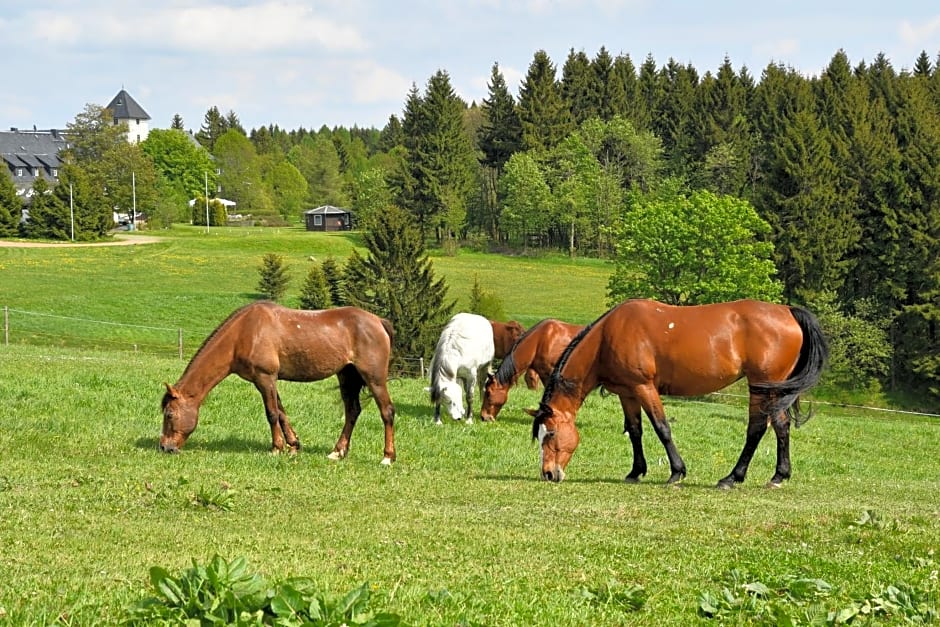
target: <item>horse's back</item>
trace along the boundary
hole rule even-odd
[[[790,373],[798,360],[802,338],[802,331],[787,306],[752,300],[744,300],[696,306],[673,306],[646,299],[623,302],[603,319],[604,349],[617,366],[631,370],[634,376],[653,378],[664,392],[677,395],[693,395],[722,388],[744,375],[753,381],[782,380]]]
[[[485,317],[468,313],[458,313],[453,316],[444,327],[436,348],[433,362],[455,374],[460,367],[478,367],[484,363],[489,364],[494,357],[495,350],[491,323]]]

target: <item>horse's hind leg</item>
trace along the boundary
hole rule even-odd
[[[736,483],[740,483],[745,480],[750,461],[767,429],[768,423],[768,417],[763,408],[766,399],[762,395],[751,394],[749,405],[749,416],[746,439],[744,446],[737,462],[729,475],[718,481],[718,487],[724,489],[731,489]],[[780,471],[779,453],[780,449],[780,435],[778,431],[778,475]],[[787,439],[787,476],[789,476],[788,441]]]
[[[361,406],[359,394],[363,384],[363,380],[353,366],[347,366],[337,373],[341,394],[344,405],[345,422],[341,434],[332,451],[328,456],[332,460],[344,459],[348,454],[352,432],[361,412]]]
[[[473,424],[473,408],[474,396],[473,392],[475,388],[478,377],[476,373],[472,373],[467,377],[462,380],[464,391],[466,407],[465,410],[465,418],[468,424]]]
[[[635,399],[627,397],[620,397],[621,404],[624,414],[624,431],[628,433],[631,441],[633,456],[633,462],[631,472],[624,478],[627,483],[637,483],[641,476],[645,476],[647,472],[647,465],[642,440],[642,416],[640,404]]]
[[[789,479],[791,475],[789,444],[790,420],[786,412],[780,412],[771,421],[777,440],[777,463],[774,475],[767,485],[770,487],[780,487],[783,481]]]
[[[382,462],[383,465],[389,465],[396,460],[396,455],[394,439],[394,426],[395,410],[393,402],[392,402],[385,383],[368,382],[367,384],[374,398],[384,425],[384,433],[385,439],[384,454]]]

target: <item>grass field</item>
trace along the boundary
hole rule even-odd
[[[538,481],[537,454],[523,409],[537,404],[537,393],[515,388],[497,424],[431,424],[432,409],[419,379],[396,379],[389,386],[397,408],[398,462],[382,468],[381,420],[369,401],[353,436],[350,458],[336,464],[326,458],[340,431],[342,410],[335,381],[281,385],[281,395],[305,448],[296,456],[273,456],[259,396],[249,383],[228,378],[206,400],[198,429],[178,457],[157,453],[162,382],[177,380],[185,364],[173,355],[13,344],[0,350],[0,624],[116,624],[132,604],[154,593],[147,572],[154,565],[178,575],[194,564],[242,556],[269,581],[306,576],[322,593],[338,595],[368,583],[372,610],[393,612],[412,625],[638,625],[835,623],[896,624],[937,620],[940,529],[940,421],[924,417],[821,406],[812,420],[792,434],[793,479],[778,491],[762,487],[773,472],[775,442],[769,435],[757,451],[746,483],[729,493],[713,488],[739,454],[744,438],[744,400],[731,396],[718,401],[666,400],[675,440],[690,470],[682,487],[664,487],[669,467],[649,426],[644,435],[651,472],[639,486],[621,482],[631,463],[617,399],[591,395],[578,417],[583,440],[561,485]],[[232,309],[252,298],[261,254],[281,251],[299,270],[310,256],[345,255],[356,242],[345,235],[312,237],[302,232],[222,233],[205,237],[195,230],[177,229],[160,244],[102,249],[0,249],[0,306],[79,318],[127,320],[154,327],[179,327],[200,340]],[[602,310],[607,268],[599,262],[513,258],[465,253],[433,260],[459,301],[468,297],[473,275],[514,277],[497,288],[509,315],[529,324],[548,315],[586,323]]]

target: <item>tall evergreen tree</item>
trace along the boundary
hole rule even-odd
[[[488,96],[483,100],[482,109],[484,119],[478,135],[478,144],[482,154],[480,213],[476,221],[476,225],[495,237],[498,229],[501,199],[498,190],[498,181],[504,167],[510,157],[521,149],[522,139],[522,131],[514,99],[509,91],[498,65],[494,63],[488,89]]]
[[[648,128],[648,123],[641,118],[640,112],[640,103],[638,97],[638,81],[636,69],[629,55],[618,55],[614,61],[612,81],[617,84],[611,88],[611,93],[616,95],[623,91],[623,101],[618,97],[611,98],[615,112],[631,122],[635,128],[642,129]]]
[[[522,139],[523,149],[545,151],[552,148],[562,141],[574,128],[572,117],[561,96],[560,88],[556,78],[556,69],[545,50],[539,50],[535,54],[521,87],[518,102],[518,109],[522,130]]]
[[[23,234],[30,238],[40,238],[60,240],[70,240],[70,224],[69,209],[51,192],[49,184],[43,176],[39,176],[34,182],[28,207],[29,217],[23,228]]]
[[[483,154],[483,164],[496,170],[497,175],[511,156],[521,148],[521,141],[522,130],[514,99],[509,91],[498,65],[494,63],[488,87],[488,96],[483,99],[482,106],[484,121],[479,133],[479,147]]]
[[[0,237],[12,237],[17,234],[20,220],[22,213],[22,201],[16,194],[16,190],[12,180],[6,173],[0,173]]]
[[[657,79],[658,83],[651,130],[662,139],[668,162],[673,175],[687,176],[690,165],[688,162],[693,142],[693,107],[698,76],[692,67],[683,65],[670,58],[668,62],[660,71]]]
[[[559,87],[562,100],[569,111],[575,125],[579,125],[584,121],[592,117],[599,116],[600,91],[595,83],[595,77],[592,71],[591,62],[583,50],[577,52],[571,48],[562,69],[562,74]]]
[[[218,140],[228,129],[227,122],[216,106],[212,106],[207,111],[204,117],[204,121],[199,131],[195,134],[195,138],[211,153],[214,153],[215,145]]]
[[[428,359],[432,355],[439,331],[451,314],[455,303],[447,303],[447,287],[443,280],[435,278],[432,265],[425,251],[423,239],[411,215],[397,206],[389,206],[373,229],[363,234],[368,253],[365,257],[355,250],[346,263],[345,278],[347,303],[366,309],[391,321],[395,328],[393,362],[397,369],[401,369],[405,359],[421,357]]]
[[[613,116],[618,114],[624,109],[626,94],[623,84],[618,81],[614,66],[614,61],[607,49],[602,46],[591,62],[593,108],[596,115],[605,121],[609,121]]]
[[[300,301],[300,309],[317,310],[330,308],[333,305],[328,284],[321,264],[314,263],[308,272],[301,290]]]
[[[170,128],[176,130],[185,131],[183,119],[179,113],[173,115],[171,122]]]

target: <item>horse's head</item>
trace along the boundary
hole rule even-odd
[[[574,423],[574,416],[566,411],[554,409],[548,405],[543,403],[537,410],[527,410],[533,417],[533,438],[538,439],[540,447],[541,473],[542,478],[549,481],[559,482],[565,478],[565,469],[579,443],[580,435]]]
[[[464,418],[465,412],[462,390],[460,385],[456,381],[442,378],[438,383],[438,399],[445,407],[450,416],[455,420],[460,420]]]
[[[502,407],[508,399],[509,385],[500,383],[496,375],[492,373],[487,378],[484,387],[481,415],[482,421],[490,421],[495,419]]]
[[[169,453],[178,453],[188,437],[195,429],[198,422],[198,404],[186,397],[171,385],[165,384],[167,391],[162,400],[163,424],[159,447],[161,451]]]

